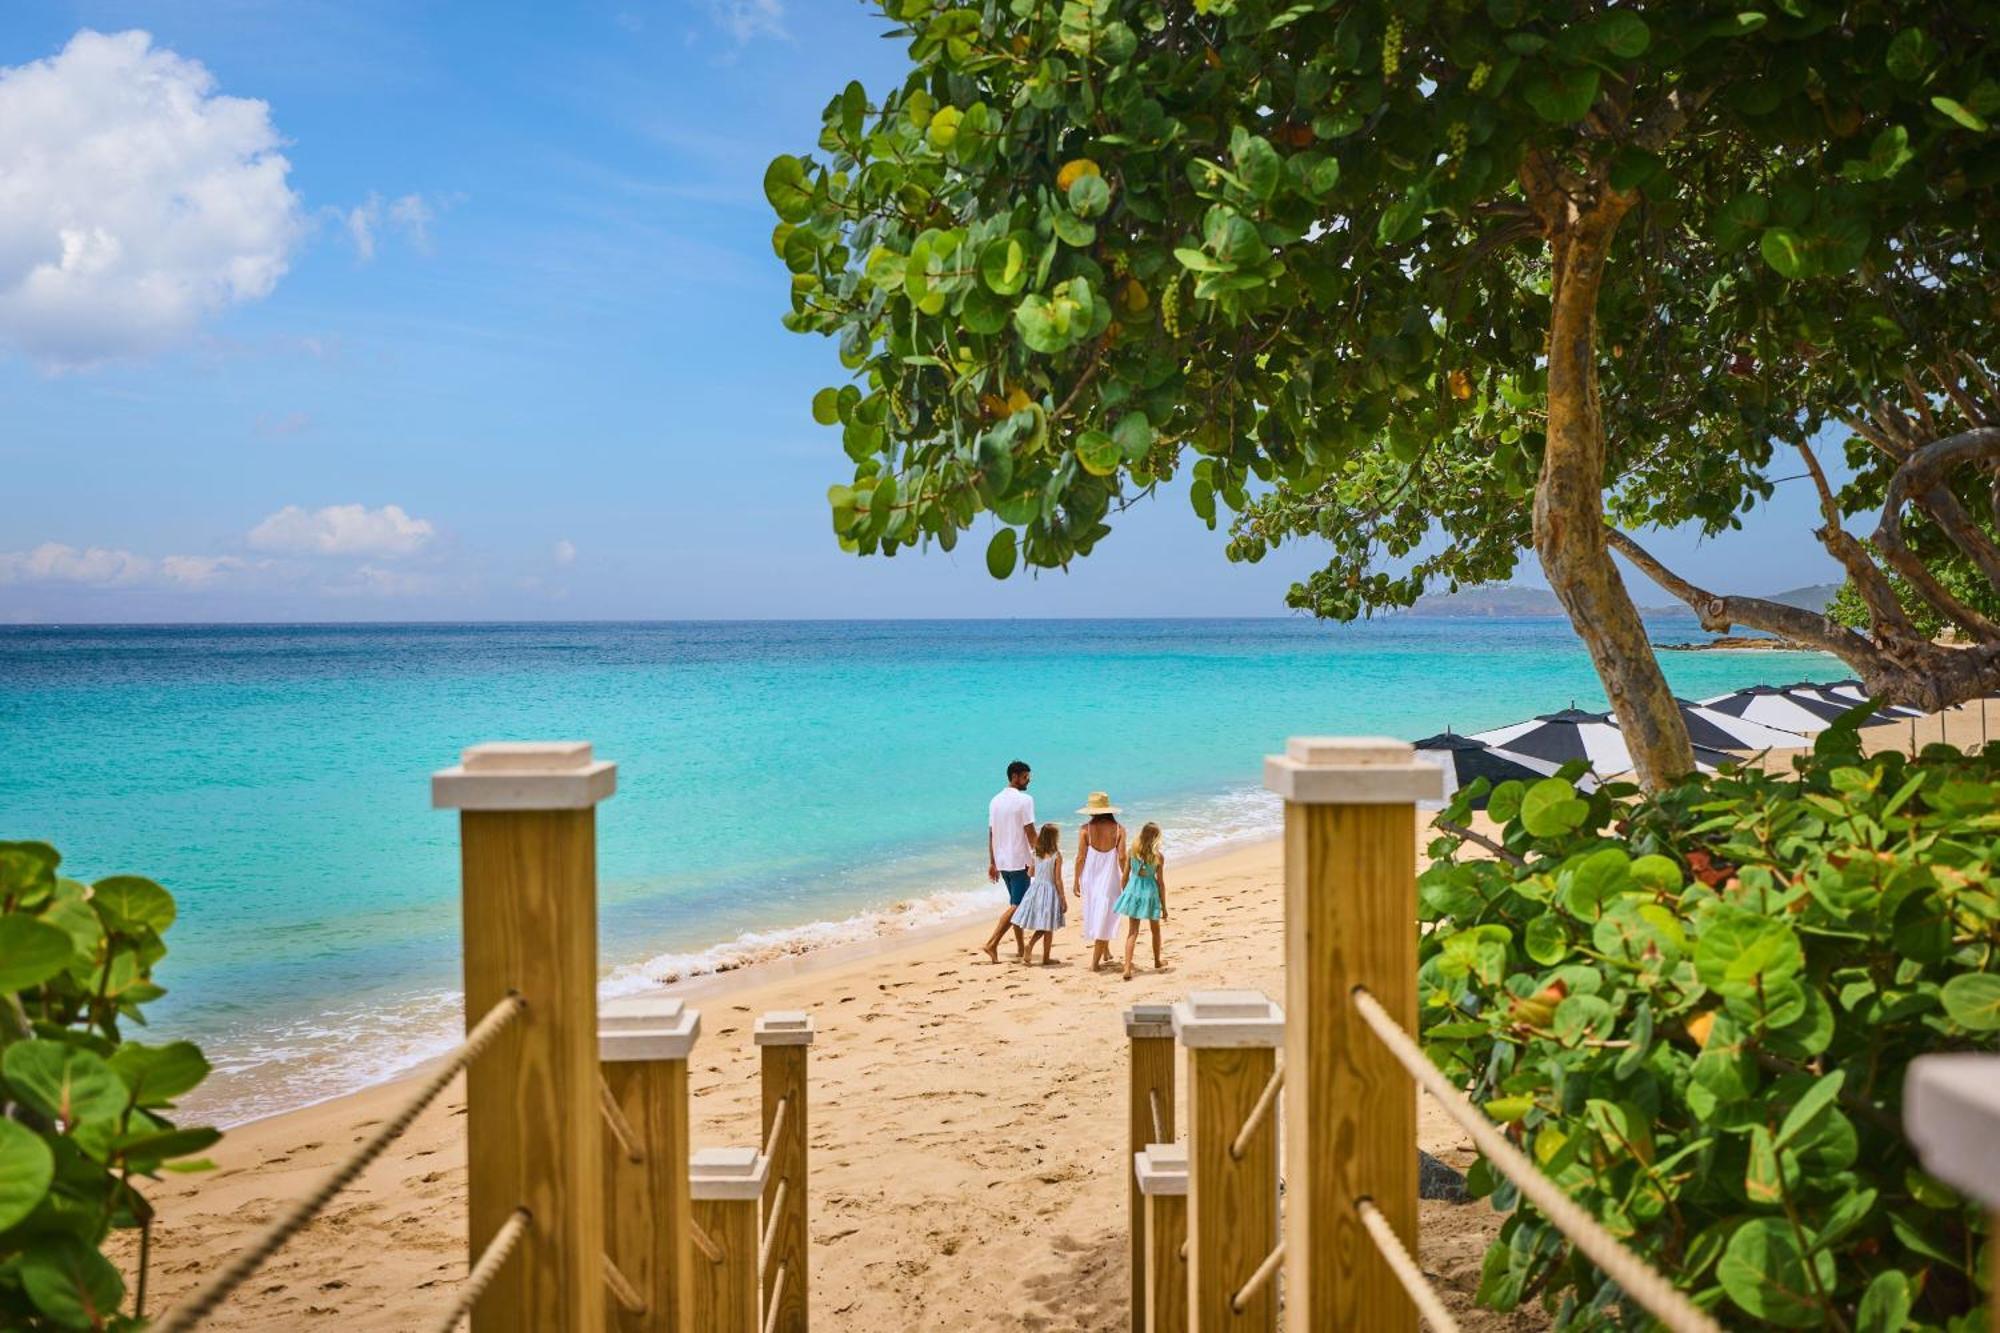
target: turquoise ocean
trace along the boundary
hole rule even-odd
[[[873,936],[1000,902],[985,880],[984,807],[1014,757],[1032,763],[1038,812],[1065,825],[1090,789],[1108,789],[1134,819],[1159,819],[1179,857],[1276,832],[1279,810],[1260,788],[1261,757],[1295,733],[1419,736],[1491,727],[1571,704],[1601,709],[1604,696],[1566,622],[1398,617],[1343,627],[1303,619],[0,628],[0,836],[55,842],[72,877],[144,873],[171,887],[179,901],[155,1032],[200,1040],[218,1070],[189,1108],[230,1124],[374,1083],[451,1045],[459,1025],[457,820],[428,807],[428,775],[483,739],[586,739],[619,765],[619,793],[600,810],[601,954],[606,992],[619,992]],[[1792,653],[1672,653],[1664,666],[1682,695],[1846,674],[1832,658]],[[1657,641],[1700,638],[1691,619],[1654,622]]]

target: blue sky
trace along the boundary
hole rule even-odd
[[[1285,585],[1315,561],[1303,546],[1254,567],[1229,566],[1177,494],[1129,515],[1118,535],[1072,574],[994,584],[971,542],[958,551],[857,562],[832,545],[823,496],[845,463],[835,436],[809,420],[810,393],[842,377],[831,345],[781,330],[786,287],[759,181],[770,156],[810,146],[822,104],[851,76],[879,88],[896,78],[902,55],[871,10],[844,0],[667,0],[473,6],[374,0],[157,0],[144,4],[10,2],[0,52],[0,152],[29,186],[0,215],[0,621],[1153,614],[1281,614]],[[1655,547],[1695,579],[1754,593],[1838,577],[1810,537],[1811,499],[1794,483],[1742,533],[1711,544],[1669,533]],[[59,250],[72,282],[44,291],[23,278]],[[194,218],[174,199],[192,187],[206,201]]]

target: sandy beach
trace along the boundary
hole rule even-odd
[[[1281,846],[1267,841],[1197,861],[1172,874],[1164,972],[1091,974],[1074,923],[1058,944],[1055,967],[988,964],[978,950],[984,919],[891,938],[872,948],[705,979],[682,989],[702,1013],[703,1033],[692,1064],[696,1145],[752,1144],[758,1136],[754,1018],[769,1009],[805,1009],[814,1015],[811,1214],[815,1321],[825,1328],[1013,1328],[1091,1330],[1125,1328],[1124,1006],[1221,986],[1260,988],[1281,998]],[[212,1320],[215,1329],[258,1329],[302,1322],[362,1330],[417,1327],[443,1310],[465,1271],[463,1097],[455,1088]],[[255,1234],[283,1204],[305,1193],[407,1094],[404,1081],[232,1129],[212,1155],[219,1170],[160,1183],[151,1306],[157,1312]],[[1470,1329],[1541,1328],[1539,1311],[1500,1317],[1472,1308],[1483,1248],[1502,1220],[1487,1205],[1423,1204],[1420,1259]],[[1471,1160],[1470,1145],[1426,1098],[1419,1102],[1421,1146],[1461,1169]],[[1918,722],[1918,740],[1979,744],[1981,716],[1972,708]],[[1908,724],[1867,732],[1871,747],[1906,748]],[[2000,709],[1990,703],[1987,725],[2000,735]]]

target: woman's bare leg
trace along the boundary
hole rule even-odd
[[[1155,970],[1159,970],[1163,967],[1162,950],[1162,931],[1161,922],[1157,919],[1150,921],[1151,937]]]

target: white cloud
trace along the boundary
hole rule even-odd
[[[329,555],[393,556],[412,554],[430,542],[437,533],[431,521],[412,517],[394,503],[373,509],[357,504],[327,506],[311,511],[291,504],[267,517],[249,532],[247,542],[253,548],[277,552]]]
[[[289,166],[266,102],[217,94],[214,78],[202,64],[155,46],[141,30],[109,35],[83,29],[56,56],[0,70],[0,341],[52,369],[76,368],[109,358],[153,352],[184,338],[206,314],[271,293],[305,230],[299,197],[285,182]]]
[[[0,583],[50,582],[104,585],[142,582],[154,573],[154,563],[149,559],[126,550],[91,547],[81,549],[57,542],[46,542],[27,552],[0,553]]]
[[[202,556],[168,555],[160,561],[161,574],[169,582],[188,587],[201,587],[212,583],[225,574],[247,570],[253,567],[252,563],[236,556]]]
[[[788,34],[785,25],[783,0],[706,0],[712,20],[740,46],[758,37],[785,38]]]
[[[573,543],[565,538],[556,542],[552,549],[552,560],[559,566],[568,566],[574,563],[576,556],[576,549]]]
[[[337,212],[361,263],[374,259],[385,224],[401,232],[418,251],[428,254],[431,249],[430,227],[441,208],[448,206],[452,199],[430,200],[417,193],[406,194],[385,202],[378,193],[371,192],[367,199],[353,208]]]

